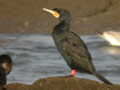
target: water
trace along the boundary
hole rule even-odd
[[[8,83],[25,83],[30,84],[37,80],[41,78],[57,76],[60,76],[69,75],[71,71],[72,70],[68,67],[63,58],[59,53],[56,48],[52,38],[50,35],[32,34],[25,34],[21,35],[15,34],[6,34],[4,35],[0,35],[0,54],[6,53],[10,55],[12,55],[11,56],[13,60],[13,67],[12,71],[8,77]],[[93,59],[93,63],[95,66],[98,72],[104,76],[112,82],[118,84],[120,84],[120,77],[119,79],[120,71],[120,48],[118,47],[114,47],[110,46],[107,42],[98,36],[83,36],[82,38],[85,42],[88,47]],[[86,78],[99,81],[97,78],[92,75],[87,74],[83,73],[77,73],[76,77],[82,78]]]

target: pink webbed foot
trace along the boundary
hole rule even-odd
[[[76,73],[76,70],[72,70],[71,74],[64,77],[74,77]]]
[[[76,72],[76,70],[72,70],[71,75],[73,78],[75,76]]]

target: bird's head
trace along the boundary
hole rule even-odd
[[[9,74],[11,70],[12,66],[12,60],[10,56],[6,54],[2,54],[4,55],[0,55],[0,64],[4,69],[6,74]]]
[[[70,19],[70,15],[68,11],[64,9],[55,8],[52,10],[45,8],[43,8],[43,10],[48,12],[52,14],[53,16],[57,18],[61,21],[63,21],[67,19]]]

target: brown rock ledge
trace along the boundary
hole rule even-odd
[[[3,90],[120,90],[120,85],[106,85],[106,84],[91,80],[78,78],[76,77],[69,78],[59,77],[50,77],[46,78],[40,79],[36,81],[31,85],[17,83],[11,84],[9,84],[3,87],[6,88]]]
[[[46,7],[47,8],[51,9],[56,7],[57,8],[63,8],[69,10],[71,14],[72,19],[71,24],[70,30],[81,35],[96,34],[101,33],[104,31],[108,30],[112,30],[119,31],[120,29],[120,0],[0,0],[0,33],[38,33],[51,34],[51,32],[53,28],[56,24],[58,20],[57,20],[51,15],[43,11],[42,8]]]

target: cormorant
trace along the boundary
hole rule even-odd
[[[6,54],[2,54],[1,56],[0,54],[0,86],[1,86],[5,85],[7,81],[6,80],[6,76],[11,72],[12,66],[12,60],[10,56]]]
[[[83,41],[79,36],[74,33],[70,31],[69,32],[70,23],[71,17],[70,19],[70,14],[67,10],[63,9],[55,8],[52,10],[44,8],[43,9],[43,10],[48,12],[52,14],[55,17],[59,19],[60,23],[54,27],[52,34],[52,36],[54,40],[58,50],[64,58],[68,65],[72,70],[71,75],[69,76],[74,76],[77,69],[78,72],[83,72],[94,75],[99,79],[105,83],[108,84],[112,85],[113,84],[101,75],[97,73],[93,64],[91,60],[91,56],[89,52],[87,47]]]

